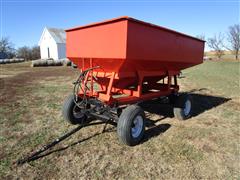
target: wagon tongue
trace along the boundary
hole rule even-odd
[[[47,151],[49,152],[46,151],[59,143],[72,135],[77,132],[84,127],[90,126],[93,125],[103,124],[103,122],[94,122],[96,123],[82,124],[68,132],[57,138],[50,143],[42,146],[41,148],[37,150],[22,158],[18,159],[15,163],[18,165],[22,165],[28,162],[30,162],[36,160],[40,158],[48,155],[54,152],[56,150]],[[72,145],[70,145],[65,147],[63,148],[66,149]],[[46,153],[43,154],[43,152],[44,152]],[[62,149],[61,147],[60,149]]]

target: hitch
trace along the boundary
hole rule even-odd
[[[22,158],[17,160],[16,163],[18,165],[22,165],[28,162],[36,160],[44,155],[43,152],[46,152],[46,151],[59,143],[72,135],[77,132],[84,127],[90,126],[92,125],[96,125],[103,124],[103,122],[96,122],[94,123],[82,124],[75,128],[63,135],[57,138],[50,143],[42,146],[41,148],[31,153],[28,153],[31,155],[28,155]],[[44,153],[46,154],[48,153]]]

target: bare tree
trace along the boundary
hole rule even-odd
[[[231,47],[226,47],[227,49],[232,51],[234,54],[237,61],[238,59],[238,57],[240,49],[240,24],[236,24],[234,25],[229,27],[229,30],[227,34],[227,41],[229,42],[230,46]]]
[[[14,50],[13,45],[10,41],[9,38],[6,37],[2,37],[4,38],[0,39],[0,59],[11,58],[15,56],[15,48]]]
[[[22,58],[25,60],[30,60],[31,53],[30,52],[30,48],[26,46],[24,46],[19,48],[18,47],[17,53],[17,57]]]
[[[41,59],[40,58],[40,47],[38,46],[33,46],[31,49],[31,60]]]
[[[196,38],[200,39],[204,41],[206,40],[205,37],[205,35],[203,34],[198,34],[200,35],[196,35]]]
[[[24,60],[35,60],[40,58],[40,48],[38,46],[34,46],[30,48],[31,47],[24,46],[22,47],[20,47],[17,51],[17,56],[21,58],[24,58]]]
[[[218,58],[219,60],[222,56],[223,54],[224,56],[223,43],[224,38],[223,34],[219,33],[218,35],[214,35],[214,37],[210,38],[208,38],[207,43],[209,47],[215,51],[215,54]]]

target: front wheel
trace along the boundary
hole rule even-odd
[[[143,137],[145,129],[145,116],[144,112],[141,107],[135,105],[131,105],[124,109],[119,118],[119,120],[117,126],[117,131],[120,141],[127,145],[132,146],[139,144]]]
[[[75,102],[74,101],[74,95],[69,95],[65,100],[63,106],[62,113],[65,120],[71,124],[75,125],[76,124],[80,124],[86,121],[87,117],[83,112],[83,109],[77,106]]]
[[[186,94],[183,94],[178,97],[177,98],[174,105],[174,115],[177,119],[181,120],[185,120],[191,117],[192,113],[192,97],[190,95]]]

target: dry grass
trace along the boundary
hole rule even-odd
[[[220,61],[224,61],[233,62],[240,61],[238,60],[240,59],[236,60],[235,55],[233,52],[228,51],[224,51],[224,53],[221,58],[220,60],[219,60],[214,51],[207,51],[209,52],[205,52],[205,55],[209,57],[213,60]]]
[[[194,117],[187,121],[181,122],[173,118],[170,106],[151,101],[143,104],[148,118],[146,135],[142,144],[134,147],[128,147],[119,143],[115,130],[110,125],[107,132],[101,133],[103,125],[85,128],[54,148],[59,150],[23,166],[17,166],[13,163],[22,156],[72,128],[63,119],[61,115],[61,109],[64,98],[72,90],[71,83],[77,76],[77,72],[70,67],[30,68],[28,63],[4,65],[0,66],[1,70],[0,128],[0,179],[68,179],[72,178],[79,179],[111,179],[116,178],[127,179],[240,179],[239,128],[239,68],[239,63],[220,64],[216,62],[207,62],[202,65],[184,72],[185,78],[179,79],[184,91],[191,91],[195,102]],[[67,148],[60,148],[68,145],[72,145]],[[222,67],[226,68],[223,75]],[[213,73],[214,67],[216,71]]]

